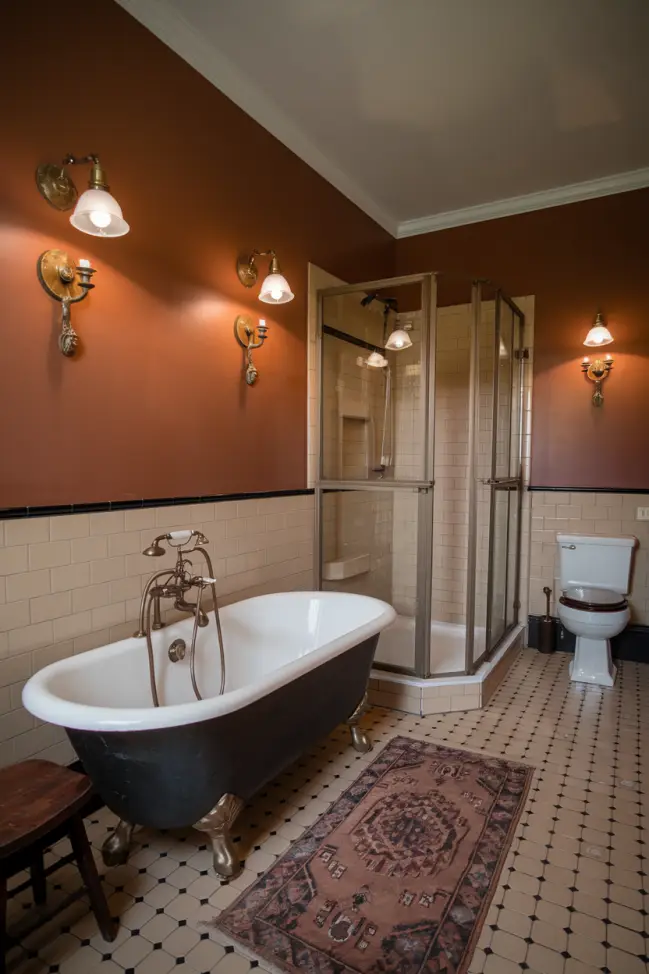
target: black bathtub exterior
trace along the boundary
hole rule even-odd
[[[70,740],[103,801],[122,820],[157,829],[179,828],[192,825],[208,813],[225,793],[246,801],[307,749],[351,715],[365,693],[378,638],[378,634],[313,669],[292,682],[237,711],[194,724],[152,730],[103,732],[67,729]]]

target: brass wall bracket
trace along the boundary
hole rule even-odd
[[[36,171],[36,182],[40,193],[49,204],[59,211],[64,211],[74,208],[78,198],[78,192],[76,187],[63,164],[46,163],[39,166]]]
[[[65,167],[70,165],[83,164],[91,164],[92,168],[89,184],[90,188],[108,189],[105,178],[105,174],[95,153],[78,158],[69,153],[63,160],[61,164],[46,163],[38,166],[36,173],[36,183],[40,193],[49,204],[59,211],[65,211],[73,208],[78,201],[78,192],[74,182]]]
[[[279,265],[274,251],[270,250],[262,251],[256,250],[247,256],[239,256],[237,263],[237,274],[239,279],[243,286],[249,288],[253,287],[258,277],[258,268],[256,262],[256,258],[269,256],[271,258],[269,270],[269,274],[279,273]]]
[[[262,346],[267,336],[268,329],[264,320],[260,319],[256,330],[249,315],[238,315],[235,320],[234,327],[235,337],[238,343],[245,351],[245,382],[251,386],[255,384],[259,373],[252,360],[252,352]]]
[[[53,249],[41,254],[37,262],[37,275],[42,286],[49,296],[62,303],[61,331],[58,341],[60,351],[67,357],[74,357],[79,345],[79,338],[71,323],[71,305],[85,299],[94,285],[91,280],[96,270],[87,263],[75,266],[64,251]]]
[[[596,406],[602,406],[604,399],[602,389],[602,384],[604,380],[609,374],[613,366],[613,360],[610,356],[605,359],[597,359],[591,363],[587,358],[582,361],[581,366],[582,372],[591,380],[595,383],[595,390],[592,397],[593,404]]]

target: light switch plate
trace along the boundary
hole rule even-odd
[[[636,513],[636,520],[649,520],[649,507],[638,507]]]

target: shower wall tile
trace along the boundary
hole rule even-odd
[[[0,522],[0,591],[5,599],[0,599],[0,708],[3,741],[0,750],[0,765],[38,755],[65,763],[75,757],[62,729],[42,724],[25,713],[19,699],[25,679],[50,662],[126,637],[135,631],[142,588],[152,571],[174,564],[170,555],[153,560],[140,554],[156,533],[191,526],[205,533],[218,581],[217,588],[221,605],[268,592],[303,590],[313,587],[313,495],[303,495],[198,505],[192,505]],[[167,621],[174,618],[173,612],[166,612]]]

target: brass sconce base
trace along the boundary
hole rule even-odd
[[[235,338],[242,348],[247,349],[251,339],[254,335],[254,330],[251,317],[248,315],[238,315],[235,320],[234,327]]]
[[[609,374],[613,365],[613,358],[608,358],[604,360],[597,359],[592,363],[586,360],[581,365],[582,371],[591,381],[595,382],[595,390],[592,397],[592,401],[595,406],[602,406],[604,399],[602,391],[602,383]]]
[[[239,279],[243,286],[249,288],[253,287],[257,280],[258,276],[258,269],[252,257],[239,257],[237,264],[237,274]]]
[[[37,262],[37,272],[40,283],[49,295],[55,299],[61,301],[65,298],[75,301],[81,299],[84,294],[84,290],[80,285],[75,270],[75,266],[66,252],[56,249],[52,249],[41,254]]]
[[[39,166],[36,171],[36,181],[38,189],[45,200],[58,211],[65,211],[74,207],[78,198],[78,192],[74,183],[63,166],[48,163]]]
[[[259,373],[252,360],[252,352],[262,346],[267,335],[267,327],[264,321],[260,321],[256,330],[249,315],[238,315],[235,320],[234,327],[234,332],[237,342],[245,351],[246,370],[244,374],[246,383],[250,386],[255,384]]]
[[[67,357],[73,357],[78,350],[79,338],[71,324],[71,305],[85,299],[90,290],[95,287],[90,280],[96,271],[87,264],[76,268],[65,251],[54,249],[42,253],[37,262],[37,276],[47,294],[62,303],[61,331],[58,341],[60,352]]]

